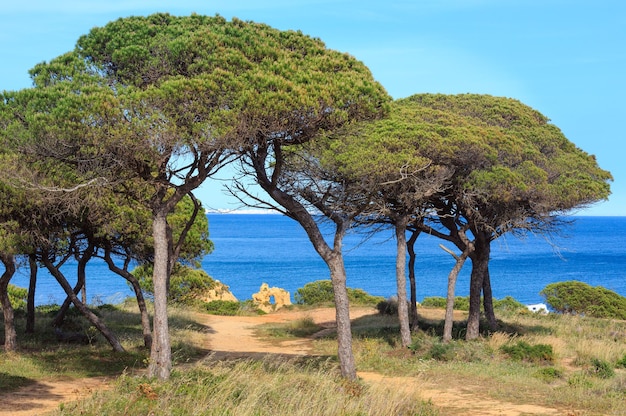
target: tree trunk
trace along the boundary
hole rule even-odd
[[[43,262],[48,271],[52,274],[62,287],[76,308],[94,325],[110,344],[116,352],[124,352],[124,349],[115,336],[102,321],[81,302],[63,274],[62,274],[58,268],[53,265],[47,256],[43,256]]]
[[[408,347],[411,343],[411,332],[410,330],[406,288],[406,244],[407,246],[406,236],[407,218],[401,217],[395,223],[395,229],[397,244],[396,269],[397,296],[398,298],[398,316],[400,324],[400,329],[401,343],[402,347]]]
[[[169,253],[168,228],[165,210],[157,210],[153,217],[154,263],[153,278],[154,296],[153,338],[148,371],[148,375],[163,380],[167,380],[170,376],[172,363],[171,362],[171,350],[169,332],[167,305],[167,290],[169,263]]]
[[[349,313],[349,302],[347,288],[345,267],[342,256],[336,254],[327,259],[327,264],[330,270],[335,302],[338,346],[338,356],[340,364],[340,368],[342,376],[352,380],[356,380],[356,365],[352,349],[352,342],[351,323]]]
[[[408,273],[410,285],[410,303],[409,318],[411,331],[416,331],[418,327],[417,301],[416,292],[415,263],[416,262],[415,243],[420,233],[420,230],[413,230],[410,237],[407,242],[407,249],[409,254],[408,267]]]
[[[126,279],[132,286],[135,294],[140,314],[145,348],[151,349],[152,343],[152,335],[149,316],[145,300],[138,280],[127,270],[129,261],[127,259],[123,268],[116,266],[110,254],[110,251],[106,250],[104,258],[106,263],[107,263],[110,270]]]
[[[77,283],[72,292],[77,296],[80,293],[82,293],[82,303],[86,305],[85,297],[86,297],[82,290],[85,286],[86,276],[86,264],[92,259],[94,246],[91,242],[80,258],[77,267]],[[66,297],[55,317],[52,324],[55,327],[61,327],[68,309],[72,303],[71,297]]]
[[[15,267],[14,256],[6,253],[0,253],[0,260],[3,264],[5,268],[4,272],[0,277],[0,303],[3,309],[4,325],[5,336],[4,345],[4,350],[7,352],[15,351],[17,348],[17,337],[14,320],[14,312],[8,294],[8,285],[15,272]]]
[[[298,222],[305,231],[315,249],[329,268],[336,302],[336,317],[338,328],[338,356],[342,377],[351,380],[356,380],[356,366],[352,348],[352,339],[347,292],[346,274],[342,254],[342,243],[348,223],[348,219],[335,214],[330,215],[327,211],[324,215],[334,221],[336,226],[332,250],[327,243],[312,215],[294,196],[282,190],[274,179],[279,176],[279,172],[275,171],[271,179],[267,177],[266,164],[268,156],[267,149],[261,148],[254,154],[250,155],[252,164],[255,171],[258,183],[267,194],[288,212],[289,216]],[[320,211],[324,212],[321,206],[316,206]]]
[[[452,340],[453,318],[455,295],[455,288],[458,275],[470,253],[469,247],[459,256],[455,255],[454,253],[444,248],[444,250],[450,253],[456,260],[455,264],[448,277],[448,281],[446,303],[446,308],[444,324],[443,339],[444,342],[448,342]]]
[[[481,236],[476,236],[474,254],[470,257],[472,260],[472,269],[470,283],[470,300],[468,321],[467,325],[466,340],[472,340],[478,338],[480,334],[480,318],[481,294],[483,286],[483,282],[488,265],[490,254],[490,247]]]
[[[34,333],[35,329],[35,297],[38,267],[36,259],[35,254],[29,254],[29,265],[30,273],[29,286],[27,298],[27,308],[26,329],[26,333]]]
[[[498,326],[493,305],[493,296],[490,281],[490,277],[488,263],[485,269],[485,274],[483,278],[483,307],[484,311],[489,327],[490,331],[495,332],[498,328]]]

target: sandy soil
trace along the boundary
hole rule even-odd
[[[329,307],[305,311],[280,311],[276,313],[261,316],[241,317],[228,317],[197,314],[197,320],[211,328],[207,335],[207,347],[216,358],[227,357],[245,357],[272,354],[300,356],[312,354],[312,340],[302,339],[286,341],[280,343],[263,341],[255,335],[255,327],[262,324],[274,322],[285,322],[309,316],[317,323],[326,328],[332,328],[334,324],[334,310]],[[412,377],[389,377],[370,372],[359,372],[359,376],[367,383],[376,383],[395,384],[398,388],[417,390],[425,400],[429,400],[441,410],[442,414],[455,415],[501,415],[506,416],[529,415],[565,415],[569,413],[561,410],[529,404],[522,405],[480,397],[469,386],[465,389],[449,388]],[[59,408],[60,403],[73,401],[91,394],[96,390],[107,388],[109,380],[102,378],[59,380],[40,382],[6,394],[0,393],[0,416],[16,416],[39,415]],[[352,319],[377,312],[371,308],[356,308],[351,311]]]

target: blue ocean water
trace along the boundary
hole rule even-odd
[[[502,237],[493,243],[490,268],[494,297],[499,298],[509,295],[526,304],[543,302],[539,292],[549,283],[570,280],[579,280],[595,286],[600,285],[626,296],[626,217],[572,217],[573,224],[563,229],[560,237],[554,237],[549,243],[543,236],[530,236],[521,240],[511,236]],[[216,249],[202,261],[202,267],[212,277],[228,285],[239,300],[250,299],[263,282],[289,290],[291,294],[308,282],[329,278],[328,270],[313,248],[305,233],[295,221],[281,215],[261,214],[208,214],[210,235]],[[372,294],[388,297],[395,294],[395,243],[392,230],[384,230],[370,237],[357,233],[348,234],[344,242],[344,253],[349,287],[361,288]],[[416,244],[417,259],[416,268],[418,300],[431,296],[445,296],[448,274],[455,260],[438,246],[443,241],[423,234]],[[93,261],[88,268],[87,292],[89,301],[115,302],[133,294],[123,279],[111,273],[103,262]],[[35,299],[38,304],[63,302],[64,294],[52,276],[41,270]],[[458,279],[456,294],[465,297],[469,291],[469,276],[471,264],[468,260]],[[28,287],[28,269],[21,266],[11,283],[23,287]],[[67,276],[75,276],[75,263],[66,265]],[[452,245],[445,243],[451,250]]]

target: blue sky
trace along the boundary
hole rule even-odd
[[[279,0],[268,2],[257,0],[200,1],[196,0],[114,0],[102,1],[80,0],[34,0],[6,2],[0,15],[0,90],[13,90],[30,87],[28,72],[37,62],[49,60],[73,48],[79,36],[120,17],[165,12],[177,15],[195,13],[263,22],[282,30],[294,29],[322,39],[329,48],[348,52],[366,64],[395,99],[422,92],[455,93],[479,93],[516,98],[545,114],[579,147],[596,156],[600,166],[612,172],[614,179],[610,200],[577,213],[583,215],[626,215],[626,135],[623,125],[626,119],[626,3],[622,0],[431,0],[348,1],[336,0]],[[235,209],[238,205],[223,193],[218,182],[210,181],[197,192],[206,207]],[[228,171],[220,176],[228,178]]]

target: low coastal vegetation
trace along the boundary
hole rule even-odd
[[[110,386],[81,401],[61,404],[54,415],[142,414],[222,414],[255,415],[271,414],[370,415],[408,414],[419,415],[456,414],[444,404],[428,401],[422,391],[435,388],[454,394],[464,390],[473,394],[460,397],[455,410],[466,408],[462,397],[471,397],[520,405],[529,404],[579,415],[594,414],[621,415],[626,397],[626,321],[570,314],[536,314],[520,307],[514,299],[505,298],[499,305],[499,329],[495,332],[483,332],[477,341],[464,341],[465,311],[456,310],[454,338],[450,343],[441,341],[443,312],[437,299],[425,300],[419,309],[419,325],[408,348],[401,348],[398,318],[392,314],[377,313],[375,306],[382,301],[374,296],[368,302],[373,312],[353,321],[354,352],[360,374],[375,373],[385,377],[386,383],[372,383],[367,379],[351,382],[341,378],[336,357],[336,333],[330,328],[321,326],[305,315],[314,305],[295,305],[289,308],[303,311],[304,315],[289,322],[264,326],[257,335],[275,342],[303,338],[311,339],[315,355],[296,359],[267,356],[263,358],[219,359],[206,350],[207,327],[198,322],[199,309],[172,305],[170,322],[173,344],[174,370],[169,381],[160,381],[143,375],[149,353],[143,348],[140,318],[132,303],[92,307],[119,336],[127,352],[115,353],[79,313],[68,312],[63,328],[64,334],[81,333],[80,343],[60,339],[48,328],[59,306],[42,306],[37,309],[37,330],[33,335],[23,334],[20,352],[0,355],[0,390],[6,394],[39,381],[102,376],[116,376]],[[394,379],[407,388],[400,389]]]

